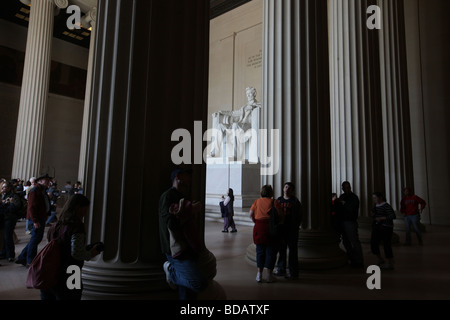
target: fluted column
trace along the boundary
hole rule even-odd
[[[368,218],[372,204],[371,193],[378,190],[383,191],[385,187],[384,165],[383,130],[380,102],[380,91],[378,30],[369,30],[366,26],[366,9],[375,2],[364,0],[329,0],[330,64],[331,107],[332,143],[332,160],[333,190],[340,194],[342,181],[349,181],[352,185],[353,191],[360,197],[360,213],[364,221]]]
[[[323,269],[337,267],[347,264],[345,256],[338,246],[338,239],[330,226],[331,158],[330,111],[327,0],[282,0],[278,1],[264,0],[264,41],[263,52],[264,62],[263,85],[264,103],[262,124],[264,128],[280,130],[280,155],[280,171],[274,175],[263,177],[262,183],[273,185],[275,192],[281,192],[284,182],[292,181],[296,184],[303,207],[303,220],[300,232],[299,247],[300,269]],[[254,260],[252,245],[249,249],[248,259]]]
[[[87,68],[86,89],[85,95],[83,116],[82,131],[80,151],[79,168],[78,175],[78,179],[84,185],[86,165],[87,145],[88,134],[89,126],[89,119],[91,102],[92,82],[92,78],[94,59],[95,38],[96,30],[96,24],[97,8],[95,7],[88,12],[84,18],[84,23],[91,28],[89,51],[88,64]]]
[[[12,177],[27,179],[40,173],[44,126],[49,87],[52,41],[53,35],[54,13],[55,8],[53,0],[33,0],[31,4],[30,15],[25,56],[24,67],[15,144],[12,172]]]
[[[380,53],[381,99],[385,153],[384,162],[385,166],[386,196],[394,209],[399,210],[402,195],[401,190],[406,186],[411,186],[413,182],[413,171],[411,137],[407,67],[406,55],[404,7],[403,0],[379,0],[383,14],[383,26],[380,32]]]
[[[170,173],[174,166],[171,157],[171,150],[180,142],[172,142],[171,136],[176,129],[185,128],[194,136],[194,121],[203,121],[203,130],[207,127],[208,47],[209,31],[209,0],[180,0],[99,0],[98,5],[97,37],[95,50],[85,187],[88,195],[92,202],[87,229],[89,241],[104,241],[105,252],[94,261],[86,263],[83,271],[84,297],[105,299],[144,298],[160,299],[177,296],[168,288],[162,266],[163,258],[160,247],[158,225],[158,208],[160,195],[171,186]],[[193,165],[192,198],[204,201],[206,168],[204,164]],[[201,141],[195,141],[196,145],[207,146]]]

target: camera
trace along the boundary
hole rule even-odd
[[[87,246],[86,245],[86,250],[89,251],[93,249],[95,247],[98,252],[103,252],[104,250],[104,243],[102,242],[97,242],[92,244],[91,244]]]

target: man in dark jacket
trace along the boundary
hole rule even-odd
[[[26,247],[24,248],[16,261],[17,264],[21,264],[25,266],[29,266],[37,254],[38,245],[43,239],[45,228],[45,223],[50,212],[50,202],[46,191],[49,187],[51,178],[47,175],[44,175],[36,178],[37,184],[28,194],[27,219],[32,221],[31,236],[30,240]]]
[[[343,194],[340,197],[335,203],[336,213],[342,234],[342,240],[348,256],[351,266],[358,268],[364,267],[363,254],[358,232],[358,224],[357,220],[359,215],[359,208],[360,202],[358,196],[352,192],[351,184],[346,180],[342,185]]]
[[[188,247],[180,254],[176,257],[172,257],[170,236],[169,229],[173,232],[178,234],[183,233],[183,227],[175,215],[171,213],[171,207],[182,199],[188,200],[189,198],[191,183],[191,170],[181,168],[173,171],[171,175],[172,187],[168,190],[160,197],[159,208],[159,228],[161,247],[162,252],[166,257],[168,261],[164,263],[163,267],[166,274],[166,279],[170,286],[174,289],[178,287],[179,297],[180,300],[195,300],[197,296],[207,285],[206,280],[201,273],[197,263],[197,258],[192,249]]]
[[[1,186],[1,193],[0,216],[0,230],[3,229],[4,244],[2,249],[0,252],[0,259],[4,259],[6,258],[9,262],[13,262],[15,257],[14,231],[18,217],[18,213],[22,205],[22,203],[18,196],[14,190],[13,185],[8,182],[4,182]]]

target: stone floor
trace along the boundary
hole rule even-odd
[[[381,290],[369,290],[365,284],[369,276],[365,271],[351,269],[346,267],[334,270],[315,272],[301,272],[299,279],[295,281],[288,281],[280,277],[276,283],[265,283],[259,284],[255,281],[256,271],[255,267],[246,262],[245,258],[247,246],[252,242],[252,228],[247,226],[238,227],[238,233],[221,233],[222,225],[214,222],[206,222],[206,230],[205,235],[207,247],[217,257],[217,267],[218,271],[215,280],[221,284],[225,291],[229,300],[369,300],[377,299],[396,300],[450,300],[450,227],[427,226],[427,231],[424,235],[424,246],[420,247],[414,244],[410,247],[400,246],[394,246],[394,252],[396,264],[394,271],[383,271],[381,277]],[[39,300],[39,291],[25,288],[26,269],[22,266],[1,259],[0,276],[0,300]],[[20,241],[16,246],[17,256],[28,240],[29,236],[25,234],[24,222],[19,222],[16,231]],[[376,262],[376,258],[370,254],[368,244],[364,243],[363,249],[367,266]],[[404,233],[399,233],[400,238],[404,239]]]

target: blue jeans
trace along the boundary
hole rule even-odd
[[[405,216],[404,221],[405,221],[406,235],[406,243],[410,244],[411,242],[411,231],[410,224],[412,224],[415,232],[417,236],[419,243],[422,243],[422,236],[419,225],[420,219],[418,213],[417,215],[413,215]]]
[[[46,224],[51,224],[57,220],[56,215],[56,211],[52,211],[50,216],[49,217],[46,222]]]
[[[358,265],[363,265],[363,254],[358,232],[358,223],[355,221],[344,221],[341,223],[342,233],[342,240],[351,264]]]
[[[33,260],[37,254],[38,246],[42,240],[44,235],[45,227],[45,219],[40,221],[39,220],[40,228],[35,230],[34,225],[31,225],[31,237],[29,242],[28,243],[22,251],[17,260],[25,263],[29,265]]]
[[[260,269],[266,268],[270,270],[273,270],[276,262],[277,248],[277,246],[273,245],[264,245],[256,244],[256,249],[257,267]]]
[[[28,219],[26,221],[26,227],[25,231],[31,231],[33,223],[32,224],[32,220]]]
[[[7,260],[8,259],[14,259],[15,257],[15,247],[13,233],[14,235],[14,230],[16,225],[17,219],[13,218],[11,219],[6,219],[4,223],[4,229],[3,227],[4,235],[4,246],[1,252],[0,253],[1,256],[5,256]]]
[[[180,300],[194,300],[197,298],[197,294],[199,293],[207,287],[207,281],[200,271],[197,264],[196,260],[192,259],[173,259],[171,255],[166,254],[166,256],[171,265],[169,268],[170,281],[178,286]]]

